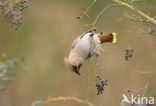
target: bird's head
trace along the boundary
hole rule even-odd
[[[70,61],[66,58],[64,58],[64,61],[67,68],[69,68],[70,71],[71,69],[71,71],[76,73],[76,74],[80,75],[80,71],[79,73],[80,67],[83,65],[79,63],[81,62],[77,61]]]

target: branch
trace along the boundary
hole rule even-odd
[[[90,8],[96,3],[96,0],[93,0],[93,1],[85,10],[81,11],[81,14],[83,15],[77,16],[77,19],[81,19],[85,17],[85,16],[89,17],[88,13]]]
[[[88,13],[89,9],[95,4],[96,0],[95,0],[86,8],[87,9],[81,12],[84,16],[89,16]]]
[[[129,0],[131,1],[128,0],[129,4],[130,3],[140,2],[144,0]]]
[[[94,28],[98,22],[100,18],[104,13],[105,12],[112,7],[121,5],[119,4],[112,4],[108,6],[103,9],[98,15],[93,22],[93,23],[85,25],[86,26],[90,26],[90,25]]]
[[[153,28],[149,28],[148,31],[146,31],[142,29],[138,28],[138,32],[136,33],[142,34],[155,35],[156,35],[156,33]]]
[[[143,95],[144,97],[146,93],[151,82],[156,72],[156,69],[152,74],[151,76],[147,82],[145,86],[144,93],[143,91]]]
[[[125,17],[130,19],[132,21],[144,22],[148,22],[148,21],[143,19],[142,17],[134,15],[135,14],[129,14],[127,13],[123,15],[125,16]]]
[[[119,0],[111,0],[114,2],[127,8],[128,8],[133,11],[146,20],[151,23],[156,25],[156,20],[153,18],[152,18],[137,8],[129,4]]]
[[[135,71],[141,74],[151,74],[151,75],[147,81],[144,86],[134,90],[131,91],[136,92],[142,91],[142,96],[145,96],[149,87],[150,84],[156,72],[156,68],[152,69],[152,70],[148,72],[137,70]]]
[[[141,74],[151,74],[152,73],[153,74],[156,70],[156,68],[151,71],[142,71],[138,69],[135,70],[135,72],[137,72]]]
[[[87,101],[80,99],[79,99],[75,97],[59,97],[51,98],[53,97],[48,97],[48,99],[43,103],[46,104],[47,104],[51,102],[60,101],[72,101],[76,102],[80,104],[84,104],[90,106],[95,106],[93,104]]]

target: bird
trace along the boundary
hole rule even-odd
[[[97,50],[94,49],[96,49],[96,45],[93,49],[92,44],[93,40],[95,43],[96,44],[101,44],[107,42],[115,43],[117,42],[116,33],[114,33],[106,34],[102,32],[100,33],[96,33],[96,29],[95,28],[90,30],[89,30],[86,32],[77,37],[73,42],[71,46],[70,53],[69,51],[69,56],[64,58],[64,62],[67,68],[73,72],[74,72],[79,75],[80,75],[80,69],[84,62],[91,57],[95,55],[98,56],[99,54]]]

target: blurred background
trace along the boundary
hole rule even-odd
[[[72,41],[78,36],[92,27],[86,25],[92,23],[101,10],[112,3],[110,0],[97,0],[97,1],[88,12],[89,17],[84,17],[81,19],[77,19],[77,16],[82,16],[81,12],[87,8],[92,1],[90,0],[31,0],[28,9],[23,14],[22,23],[21,27],[17,31],[12,29],[3,16],[0,14],[0,57],[1,61],[16,58],[24,58],[21,65],[16,68],[16,72],[14,75],[14,80],[6,81],[7,87],[0,92],[0,106],[31,106],[33,101],[38,98],[45,100],[48,96],[54,97],[65,96],[76,97],[83,100],[87,100],[97,106],[119,106],[122,99],[122,94],[127,93],[127,89],[135,90],[144,87],[149,79],[151,78],[152,73],[141,74],[135,71],[151,72],[156,68],[156,37],[153,35],[140,33],[140,29],[148,33],[151,27],[156,30],[155,26],[140,22],[132,21],[125,17],[125,14],[134,12],[122,7],[114,7],[110,9],[102,15],[96,26],[98,32],[104,31],[106,33],[116,32],[118,36],[118,42],[115,44],[103,44],[102,47],[106,52],[106,53],[101,52],[100,56],[93,58],[95,65],[95,73],[93,72],[93,68],[90,60],[86,61],[86,62],[81,69],[81,76],[79,76],[67,69],[64,64],[64,57],[68,56],[68,55]],[[155,16],[156,4],[155,2],[151,3],[140,2],[135,5],[143,11],[153,17]],[[102,95],[97,95],[96,84],[95,78],[97,74],[103,79],[108,81],[108,85],[104,87],[104,91]],[[67,101],[65,102],[53,102],[44,105],[48,106],[86,106],[72,101]],[[156,96],[156,91],[155,93],[156,85],[155,86],[156,75],[151,80],[145,96]],[[127,62],[125,59],[125,50],[130,47],[135,51],[133,55]],[[136,95],[143,93],[143,90],[139,92],[135,92]]]

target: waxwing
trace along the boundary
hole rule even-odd
[[[64,59],[65,65],[72,71],[79,75],[80,75],[80,68],[85,61],[86,60],[90,58],[92,56],[97,55],[97,56],[99,55],[98,51],[94,50],[96,49],[96,46],[94,46],[94,48],[93,49],[92,43],[94,42],[95,45],[98,44],[104,43],[106,42],[110,42],[115,43],[117,41],[116,37],[116,33],[106,34],[102,33],[104,32],[99,33],[95,33],[96,29],[91,29],[93,30],[90,30],[84,33],[78,37],[74,40],[71,46],[71,48],[68,58],[66,56]]]

